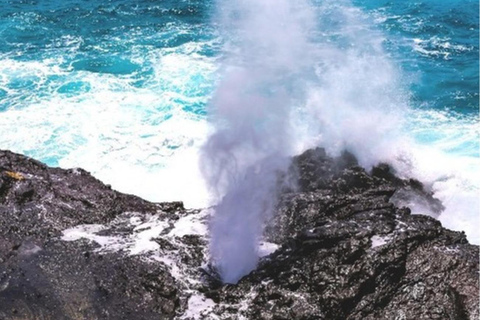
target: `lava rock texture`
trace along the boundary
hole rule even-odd
[[[39,162],[8,151],[0,151],[0,319],[323,319],[479,319],[479,247],[468,243],[464,233],[446,229],[433,217],[411,213],[409,208],[400,206],[410,198],[421,199],[429,212],[439,214],[444,207],[419,181],[398,178],[387,164],[380,164],[367,173],[348,152],[337,158],[328,157],[322,148],[309,150],[293,159],[290,172],[298,178],[298,188],[285,190],[280,199],[277,212],[266,228],[265,240],[278,245],[278,249],[262,259],[257,269],[233,285],[222,285],[208,267],[208,218],[211,210],[184,210],[182,203],[153,203],[112,190],[83,170],[50,168]]]

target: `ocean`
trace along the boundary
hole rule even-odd
[[[420,179],[447,207],[438,218],[448,228],[465,231],[471,242],[480,244],[479,219],[480,208],[479,191],[479,2],[467,0],[374,1],[370,0],[289,2],[285,1],[231,1],[242,5],[230,11],[215,1],[91,0],[0,0],[0,148],[26,154],[51,166],[84,168],[119,191],[135,194],[152,201],[184,201],[187,207],[205,207],[217,200],[203,177],[202,148],[216,132],[236,119],[254,124],[255,135],[267,157],[284,148],[291,156],[313,146],[324,146],[332,155],[346,149],[352,151],[367,168],[381,161],[391,163],[399,176]],[[238,100],[246,91],[261,90],[263,99]],[[225,120],[217,101],[236,107]],[[435,214],[411,201],[413,213]],[[236,77],[229,76],[235,68],[245,70]],[[274,146],[274,153],[268,153],[263,146]],[[276,140],[289,141],[288,148]],[[235,135],[242,137],[245,131],[237,131]]]

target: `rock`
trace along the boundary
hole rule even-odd
[[[26,319],[130,319],[134,318],[145,319],[171,319],[179,305],[178,291],[172,276],[158,264],[147,264],[138,257],[128,257],[114,253],[106,255],[90,254],[92,247],[88,244],[65,242],[53,240],[26,255],[18,254],[2,266],[4,286],[0,293],[0,318]]]
[[[298,178],[298,188],[283,189],[276,214],[267,226],[264,240],[278,245],[279,249],[262,259],[258,268],[234,285],[219,283],[217,274],[208,265],[208,244],[207,223],[211,210],[186,210],[181,203],[151,203],[134,196],[114,191],[81,169],[50,168],[32,159],[6,151],[0,152],[0,319],[242,319],[403,319],[479,319],[479,247],[468,243],[464,233],[447,230],[434,217],[412,213],[404,204],[415,198],[432,216],[444,208],[428,189],[416,180],[399,178],[387,164],[380,164],[368,172],[359,166],[355,158],[347,152],[336,158],[329,157],[322,148],[316,148],[294,158],[289,172]]]
[[[175,216],[176,210],[183,209],[183,204],[179,203],[157,205],[133,196],[115,192],[82,169],[65,170],[57,168],[50,168],[39,162],[8,151],[0,151],[0,319],[130,319],[134,318],[149,319],[172,319],[180,303],[177,286],[169,271],[160,264],[149,263],[136,256],[126,256],[118,251],[105,254],[95,253],[95,244],[84,241],[66,242],[60,239],[63,230],[82,224],[105,224],[124,212],[136,212],[164,217]]]
[[[257,269],[234,286],[224,286],[208,294],[217,300],[219,307],[217,313],[238,312],[249,319],[478,319],[479,263],[479,247],[467,243],[464,233],[447,230],[434,218],[423,215],[411,215],[409,208],[398,208],[390,200],[396,193],[413,189],[429,203],[440,203],[419,182],[396,178],[385,165],[375,168],[370,175],[348,156],[346,160],[329,158],[321,149],[309,151],[293,160],[300,182],[298,191],[283,195],[276,216],[267,230],[268,239],[283,246],[265,259]],[[236,308],[237,305],[248,305],[248,308]]]

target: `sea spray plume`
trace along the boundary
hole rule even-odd
[[[351,5],[350,1],[330,1],[326,0],[316,5],[317,25],[315,31],[315,64],[316,80],[309,83],[306,102],[294,116],[297,141],[301,145],[298,151],[316,145],[322,145],[331,155],[337,155],[346,149],[355,154],[362,166],[368,168],[380,161],[389,161],[395,157],[400,145],[407,143],[405,136],[402,132],[403,118],[408,108],[408,95],[402,82],[401,73],[384,50],[385,38],[361,10]]]
[[[202,165],[205,177],[220,199],[211,222],[211,239],[210,250],[212,262],[219,272],[224,282],[233,283],[255,268],[258,261],[258,241],[262,234],[264,222],[272,213],[276,200],[277,174],[288,166],[286,156],[292,153],[292,140],[290,124],[290,115],[295,100],[301,96],[300,83],[309,59],[309,49],[308,32],[313,23],[312,11],[305,2],[284,0],[273,1],[243,0],[245,1],[219,2],[220,25],[227,39],[223,77],[212,99],[210,120],[216,130],[202,149]]]
[[[275,201],[275,174],[286,166],[282,158],[319,144],[325,147],[330,154],[337,154],[346,149],[354,153],[364,167],[368,167],[381,160],[385,161],[393,158],[400,140],[401,114],[407,103],[398,80],[398,72],[383,49],[383,36],[369,25],[361,11],[350,5],[349,1],[323,1],[314,7],[302,2],[252,0],[220,4],[221,27],[229,37],[226,45],[224,74],[211,103],[211,122],[216,130],[203,149],[202,162],[207,181],[221,198],[211,226],[212,235],[211,250],[213,261],[225,282],[235,282],[243,275],[254,268],[257,261],[256,246],[263,229],[262,224],[272,212]]]

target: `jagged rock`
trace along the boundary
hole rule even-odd
[[[120,213],[127,211],[146,212],[155,213],[160,210],[158,206],[137,197],[116,192],[96,179],[84,170],[79,168],[67,170],[56,168],[49,168],[45,165],[32,159],[6,151],[0,151],[0,211],[4,220],[0,227],[0,233],[4,235],[9,239],[21,240],[29,236],[47,238],[66,228],[82,223],[104,223],[110,220]],[[15,174],[23,178],[15,178]]]
[[[258,268],[234,285],[223,285],[208,265],[207,210],[186,210],[181,203],[156,204],[112,190],[83,170],[50,168],[34,160],[6,151],[0,151],[0,319],[350,319],[478,319],[479,279],[479,247],[468,243],[464,233],[447,230],[431,216],[411,214],[410,208],[400,206],[414,195],[422,199],[427,209],[439,213],[442,209],[441,203],[417,180],[398,178],[387,164],[381,164],[367,173],[350,153],[334,158],[328,157],[323,149],[316,148],[294,158],[290,170],[299,179],[298,189],[284,189],[276,214],[266,229],[265,240],[279,245],[279,249],[262,259]]]
[[[399,208],[389,201],[394,194],[412,186],[430,203],[439,202],[417,182],[380,174],[377,167],[371,175],[355,164],[348,153],[345,161],[328,158],[322,150],[312,150],[293,160],[300,179],[300,191],[283,195],[278,212],[269,230],[269,236],[272,241],[283,244],[281,248],[262,262],[258,269],[242,279],[238,285],[219,288],[220,293],[209,294],[220,304],[236,305],[248,295],[245,303],[249,305],[242,314],[249,319],[478,319],[478,297],[479,279],[478,246],[469,245],[464,234],[444,229],[438,221],[431,217],[422,215],[411,215],[409,208]],[[325,163],[338,164],[328,170]],[[388,172],[383,164],[382,172]]]
[[[178,218],[175,212],[184,208],[181,203],[162,204],[158,205],[130,195],[126,195],[112,190],[82,169],[65,170],[57,168],[50,168],[39,162],[8,151],[0,151],[0,319],[170,319],[175,315],[180,303],[177,285],[169,271],[160,265],[146,262],[136,256],[126,256],[118,251],[102,255],[95,252],[96,245],[87,241],[65,242],[60,239],[63,230],[82,224],[105,224],[124,212],[135,212],[167,218]]]

